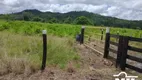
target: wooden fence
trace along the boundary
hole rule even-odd
[[[124,72],[125,68],[128,68],[136,71],[142,73],[142,69],[131,65],[129,64],[127,64],[127,59],[141,63],[142,63],[142,59],[135,56],[128,55],[128,50],[130,50],[136,52],[142,53],[142,49],[131,46],[129,44],[130,41],[141,42],[142,42],[142,38],[137,38],[125,36],[110,34],[109,31],[106,33],[105,45],[104,50],[104,58],[108,58],[109,54],[110,51],[117,54],[116,62],[116,66],[117,68],[118,64],[122,71],[123,70]],[[111,37],[116,38],[119,40],[118,43],[110,40]],[[110,44],[118,47],[118,49],[116,50],[110,48]]]

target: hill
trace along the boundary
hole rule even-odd
[[[0,19],[14,20],[18,20],[33,21],[43,22],[54,23],[59,23],[76,24],[90,25],[101,26],[109,26],[125,28],[142,29],[142,20],[138,21],[134,20],[136,21],[129,20],[119,19],[114,17],[104,16],[97,14],[92,13],[84,11],[74,11],[66,13],[49,12],[42,12],[38,10],[34,9],[32,10],[23,10],[25,11],[9,14],[2,14],[0,15]]]

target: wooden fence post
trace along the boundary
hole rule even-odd
[[[101,40],[103,40],[103,29],[101,29]]]
[[[119,36],[119,40],[117,53],[116,65],[116,69],[119,64],[120,67],[121,58],[122,54],[123,42],[123,36]]]
[[[117,31],[117,35],[119,35],[119,31]],[[116,38],[116,41],[118,41],[118,38]]]
[[[82,26],[81,31],[81,35],[80,44],[83,44],[84,42],[84,32],[85,28],[86,27]]]
[[[104,58],[107,58],[109,54],[109,47],[110,43],[109,45],[110,41],[110,28],[108,26],[106,29],[106,36],[105,40],[104,53]]]
[[[47,39],[46,30],[44,30],[42,31],[43,37],[43,54],[42,63],[41,70],[44,70],[46,66],[46,59],[47,55],[46,57],[47,53]]]
[[[128,49],[129,37],[125,36],[123,36],[123,45],[121,57],[120,67],[122,71],[124,71],[126,66],[127,53]]]

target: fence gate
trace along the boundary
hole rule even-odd
[[[131,46],[129,44],[130,41],[142,42],[142,38],[137,38],[126,36],[117,35],[111,34],[110,35],[109,30],[107,30],[106,33],[105,45],[104,50],[104,58],[108,58],[109,54],[109,50],[110,51],[117,54],[116,63],[116,67],[120,66],[118,67],[122,68],[120,69],[124,71],[126,67],[127,68],[132,69],[138,72],[142,73],[142,68],[140,68],[133,66],[129,64],[127,64],[127,59],[134,61],[135,61],[142,64],[142,58],[139,58],[135,56],[132,56],[128,54],[128,50],[130,50],[136,52],[142,53],[142,49]],[[111,41],[110,38],[112,37],[117,39],[117,38],[119,39],[118,43],[116,42]],[[116,50],[110,48],[110,44],[116,46],[118,46],[118,49]]]

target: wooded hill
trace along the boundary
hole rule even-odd
[[[34,9],[32,10],[25,10],[21,12],[9,14],[2,14],[0,15],[0,19],[13,20],[17,20],[34,21],[41,22],[54,23],[58,23],[75,24],[87,25],[102,26],[118,27],[125,28],[142,29],[142,20],[137,21],[136,19],[135,21],[129,20],[120,19],[113,17],[103,16],[101,15],[88,12],[84,11],[74,11],[66,13],[60,13],[46,12],[42,12],[38,10]]]

